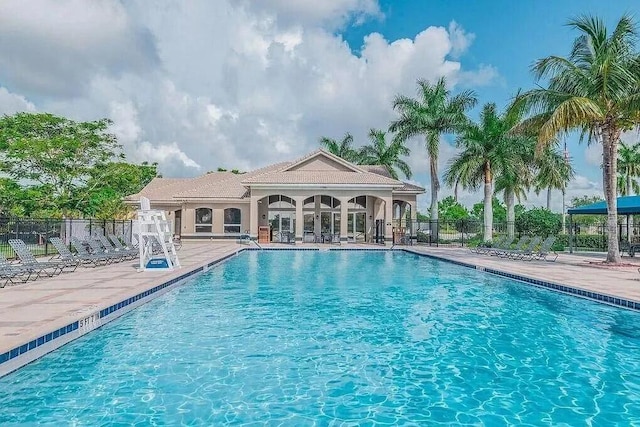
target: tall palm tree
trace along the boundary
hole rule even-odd
[[[359,151],[353,148],[353,136],[347,132],[342,140],[338,141],[334,139],[326,137],[320,137],[320,145],[331,153],[348,161],[356,163],[359,161]]]
[[[536,62],[533,67],[535,78],[548,80],[547,86],[531,90],[522,95],[520,100],[532,115],[530,123],[539,126],[538,142],[541,147],[555,140],[558,134],[578,130],[582,136],[603,145],[603,184],[608,213],[608,247],[607,262],[620,263],[617,223],[617,179],[617,147],[620,136],[623,131],[631,128],[640,121],[640,57],[636,49],[637,28],[631,17],[624,15],[610,34],[601,19],[587,16],[570,21],[568,25],[580,32],[568,57],[550,56]]]
[[[399,113],[400,117],[392,122],[389,130],[396,133],[396,138],[403,142],[415,136],[424,136],[430,167],[430,176],[431,198],[430,219],[433,225],[438,221],[438,193],[440,186],[438,174],[438,158],[440,137],[444,134],[461,132],[468,122],[465,113],[476,104],[477,100],[474,91],[465,91],[453,96],[446,86],[446,81],[443,76],[434,85],[425,80],[418,80],[418,95],[416,99],[401,95],[396,96],[392,107]]]
[[[544,189],[547,193],[546,198],[546,209],[551,210],[551,194],[553,189],[565,191],[569,182],[573,179],[575,172],[571,164],[557,148],[551,145],[547,145],[535,158],[535,163],[538,169],[538,174],[534,184],[534,189],[537,195]]]
[[[637,179],[640,175],[640,143],[635,144],[630,146],[621,141],[618,151],[618,157],[617,168],[618,172],[617,185],[620,195],[627,196],[640,193],[640,184]]]
[[[464,131],[457,137],[456,144],[462,151],[452,159],[445,174],[445,182],[449,185],[454,185],[457,181],[463,188],[475,190],[482,185],[484,189],[484,223],[483,238],[486,242],[492,239],[493,221],[493,208],[492,204],[494,176],[510,169],[512,164],[521,161],[516,158],[519,151],[518,136],[510,132],[513,127],[512,116],[506,113],[500,115],[494,103],[484,104],[479,123],[469,123]]]
[[[386,139],[386,132],[372,128],[369,133],[369,138],[372,144],[363,146],[360,151],[360,163],[364,164],[379,165],[384,167],[394,179],[398,179],[397,167],[407,178],[411,178],[412,174],[410,167],[405,161],[401,159],[401,156],[408,156],[411,152],[401,141],[394,139],[391,143],[387,144]]]

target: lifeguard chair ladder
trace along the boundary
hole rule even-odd
[[[166,218],[164,211],[150,209],[150,200],[142,196],[140,200],[141,209],[137,212],[138,226],[137,238],[138,242],[140,263],[138,271],[145,271],[149,270],[158,271],[170,271],[176,268],[180,268],[180,264],[173,241],[173,237],[169,221]],[[154,254],[154,242],[157,242],[161,250],[161,254]]]

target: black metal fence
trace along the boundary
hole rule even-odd
[[[8,242],[11,238],[23,240],[34,255],[51,256],[57,253],[55,249],[48,239],[52,237],[59,237],[68,244],[73,236],[82,238],[88,235],[110,234],[121,235],[131,238],[133,220],[69,219],[46,219],[0,218],[0,252],[9,259],[14,258],[15,254]]]
[[[394,239],[394,244],[405,244],[439,246],[475,246],[483,241],[484,225],[482,221],[464,219],[452,221],[443,220],[435,221],[415,221],[397,220],[393,221]],[[554,248],[558,250],[569,250],[570,245],[575,251],[584,251],[605,252],[607,248],[607,222],[574,223],[570,225],[567,220],[564,230],[560,227],[555,234],[557,238]],[[627,224],[623,222],[618,224],[618,232],[621,250],[626,250],[630,243],[640,245],[640,224]],[[538,229],[527,229],[503,222],[498,222],[493,224],[491,233],[494,238],[508,233],[511,228],[516,239],[524,235],[542,235],[547,233]]]

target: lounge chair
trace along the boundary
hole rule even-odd
[[[85,259],[92,259],[95,266],[108,264],[114,261],[114,259],[112,256],[104,254],[99,254],[90,253],[85,246],[84,242],[79,239],[75,237],[71,237],[71,243],[72,247],[76,250],[78,257]]]
[[[470,248],[471,253],[484,253],[488,250],[492,248],[502,247],[501,246],[508,237],[506,235],[497,238],[491,242],[481,242],[478,246]]]
[[[131,239],[129,235],[125,234],[124,234],[120,236],[125,245],[127,249],[136,249],[138,248],[138,244],[134,244]]]
[[[97,235],[96,238],[102,245],[108,253],[115,253],[122,254],[125,259],[133,260],[138,254],[136,250],[132,250],[122,249],[116,247],[108,240],[106,236],[102,235]]]
[[[122,244],[122,241],[117,236],[113,234],[109,234],[108,237],[113,244],[113,245],[116,249],[117,250],[128,251],[131,253],[135,253],[137,257],[139,253],[139,252],[138,248],[130,247]]]
[[[526,243],[522,249],[516,249],[503,253],[500,257],[507,258],[516,260],[520,260],[526,257],[530,257],[534,253],[535,249],[541,242],[541,238],[536,236],[531,239]]]
[[[64,271],[68,272],[73,271],[77,268],[77,262],[75,264],[63,261],[49,261],[39,262],[30,251],[22,240],[18,239],[9,239],[8,243],[12,248],[20,260],[20,261],[23,266],[37,270],[38,276],[42,274],[52,277],[61,273]]]
[[[119,262],[125,259],[126,257],[124,254],[113,251],[103,246],[99,239],[95,236],[88,236],[85,241],[91,249],[92,253],[109,257],[115,262]]]
[[[0,251],[0,283],[0,288],[5,287],[9,282],[14,283],[20,282],[21,283],[27,282],[32,276],[35,273],[34,281],[37,277],[37,272],[33,269],[27,268],[23,266],[11,264]]]
[[[523,259],[528,260],[540,260],[552,262],[555,262],[558,257],[558,253],[551,250],[551,248],[555,242],[556,238],[555,236],[548,236],[543,242],[538,250],[531,254],[531,256]],[[553,259],[547,259],[550,255],[552,251],[555,256]]]
[[[496,253],[502,251],[510,249],[516,237],[510,237],[506,236],[503,240],[498,242],[490,247],[484,247],[476,253],[481,254],[496,255]]]
[[[59,259],[71,262],[72,261],[76,262],[84,266],[92,266],[94,267],[106,264],[104,258],[93,255],[87,252],[74,254],[69,249],[63,241],[58,237],[53,237],[49,239],[54,246],[58,254],[55,259]]]
[[[489,251],[488,254],[492,256],[498,256],[502,257],[510,252],[517,251],[522,251],[530,241],[531,237],[527,235],[523,235],[515,244],[513,248],[511,248],[511,244],[505,245],[506,247],[501,248],[497,248],[493,251]]]

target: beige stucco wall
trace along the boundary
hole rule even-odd
[[[401,200],[411,204],[412,218],[416,216],[416,195],[405,194],[399,195],[393,195],[391,189],[370,189],[358,188],[352,189],[332,188],[252,188],[250,198],[239,202],[211,203],[202,202],[196,203],[186,203],[181,206],[159,205],[152,204],[153,209],[161,209],[167,211],[167,217],[173,224],[176,209],[181,211],[181,227],[180,234],[185,237],[208,237],[215,238],[235,236],[224,232],[224,210],[228,208],[237,208],[241,210],[241,232],[249,231],[253,237],[257,237],[258,226],[268,225],[268,203],[264,203],[264,197],[280,194],[293,198],[300,207],[296,211],[296,238],[302,238],[303,221],[297,217],[303,212],[301,205],[306,198],[314,196],[327,195],[340,199],[342,208],[341,214],[349,212],[346,206],[348,200],[358,196],[367,196],[365,231],[368,239],[372,239],[376,219],[385,220],[385,239],[391,239],[392,229],[392,214],[393,200]],[[200,207],[213,209],[212,233],[195,233],[195,210]],[[346,215],[340,215],[346,217],[341,223],[341,238],[346,238],[346,226],[347,222]],[[257,214],[251,217],[252,207]]]

